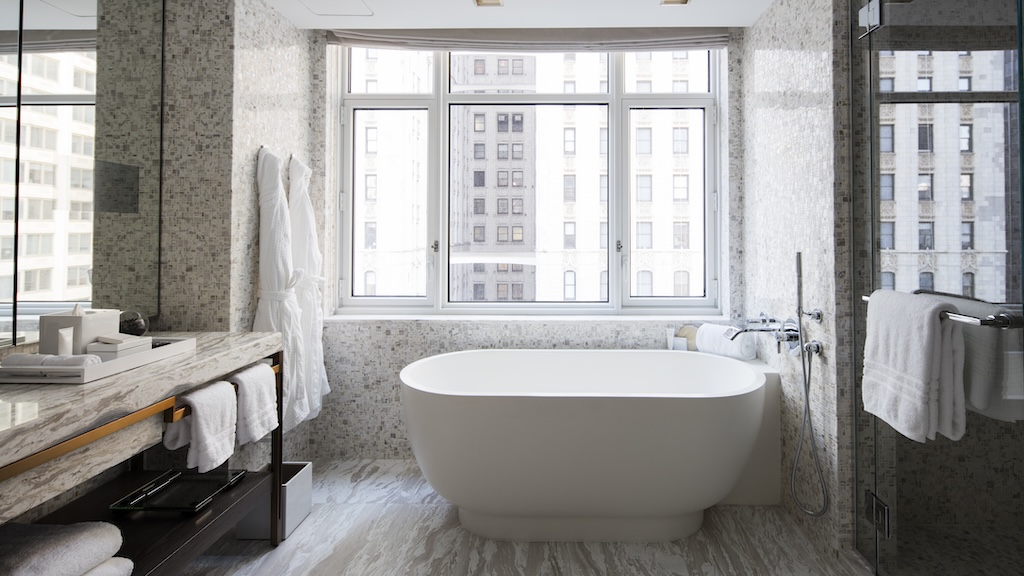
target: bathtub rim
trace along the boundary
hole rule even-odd
[[[516,398],[688,398],[696,399],[705,398],[729,398],[749,394],[766,386],[766,374],[759,367],[766,364],[759,359],[747,361],[709,353],[694,351],[652,349],[593,349],[559,348],[555,349],[513,348],[477,348],[436,354],[417,359],[403,367],[399,374],[401,385],[425,394],[459,397]],[[415,382],[414,374],[418,368],[429,362],[444,358],[489,352],[534,353],[553,354],[557,353],[620,354],[650,354],[684,356],[697,356],[711,359],[748,370],[751,380],[745,385],[732,387],[723,391],[713,387],[708,390],[716,393],[639,393],[634,390],[625,389],[617,391],[613,394],[608,393],[555,391],[551,392],[518,392],[479,390],[468,392],[438,389]]]

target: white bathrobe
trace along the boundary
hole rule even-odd
[[[322,287],[326,281],[321,275],[322,255],[318,245],[317,231],[314,211],[308,192],[311,170],[299,160],[292,157],[289,168],[290,183],[289,204],[292,233],[292,250],[293,266],[296,271],[302,271],[302,275],[294,288],[301,312],[301,324],[306,355],[302,368],[303,372],[302,386],[306,395],[309,409],[308,419],[314,418],[319,414],[322,404],[322,396],[330,391],[324,363],[323,348],[323,320]]]
[[[291,245],[291,226],[285,192],[281,176],[281,160],[265,148],[261,148],[258,155],[257,176],[260,211],[260,250],[259,265],[260,291],[253,331],[281,332],[283,340],[284,366],[283,428],[286,432],[308,417],[310,411],[307,396],[304,392],[303,368],[306,364],[301,315],[295,291],[301,275],[293,272]]]

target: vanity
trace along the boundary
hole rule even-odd
[[[5,522],[137,456],[144,450],[161,442],[164,422],[182,416],[182,408],[176,405],[176,396],[258,362],[269,360],[278,372],[277,385],[279,418],[281,410],[281,385],[282,341],[279,333],[199,333],[178,332],[159,335],[176,338],[196,338],[196,349],[84,384],[0,384],[0,522]],[[241,481],[218,495],[196,514],[109,511],[109,504],[158,477],[161,471],[146,471],[137,465],[37,521],[44,523],[66,523],[91,520],[107,521],[119,526],[125,541],[119,554],[135,561],[135,574],[174,574],[230,529],[270,494],[269,526],[273,545],[281,541],[280,492],[282,476],[282,435],[280,426],[271,435],[271,458],[265,469],[247,472]]]

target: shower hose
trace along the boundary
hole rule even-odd
[[[820,461],[819,454],[816,444],[813,422],[811,418],[810,402],[811,363],[814,353],[818,352],[819,344],[815,341],[804,343],[804,333],[802,326],[798,331],[799,335],[800,353],[803,381],[803,394],[804,400],[802,424],[794,458],[791,477],[791,493],[795,503],[799,509],[810,516],[817,517],[824,515],[827,511],[829,506],[829,496]],[[815,510],[804,504],[800,499],[797,493],[797,470],[801,456],[805,432],[809,430],[810,448],[823,498],[823,502],[820,508]],[[798,310],[798,318],[802,317],[802,312]]]

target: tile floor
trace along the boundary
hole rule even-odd
[[[872,573],[865,563],[852,553],[839,560],[821,558],[781,509],[769,507],[716,507],[707,512],[702,530],[685,540],[663,543],[520,543],[492,541],[475,536],[459,526],[456,508],[436,494],[422,477],[413,460],[358,460],[314,463],[313,511],[277,549],[264,541],[237,541],[231,532],[183,571],[190,576],[386,575],[487,576],[648,576],[690,575],[711,576],[866,576]]]

